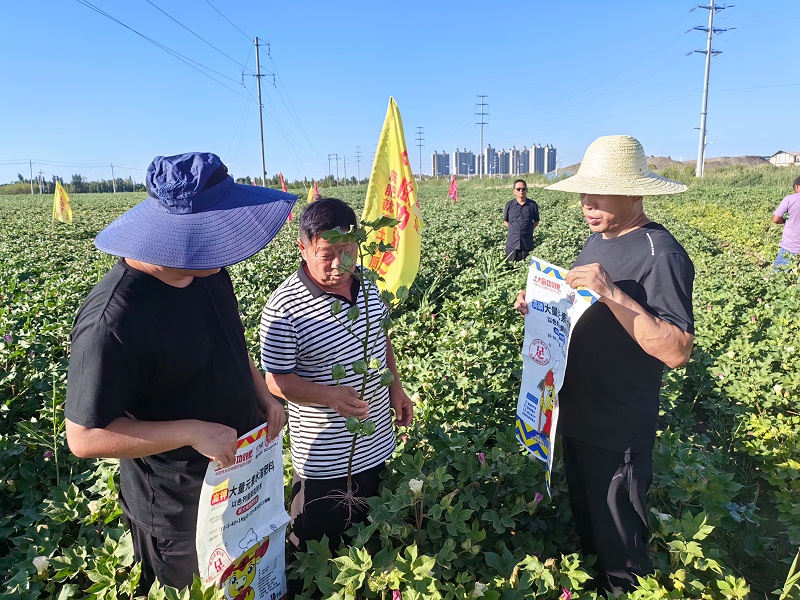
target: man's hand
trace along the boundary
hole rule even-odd
[[[325,386],[326,397],[320,401],[333,409],[336,413],[345,418],[356,417],[361,421],[369,417],[369,402],[359,399],[357,391],[352,386]]]
[[[287,421],[286,413],[283,405],[270,394],[269,399],[265,399],[260,402],[259,409],[262,418],[268,425],[268,443],[277,438]]]
[[[390,391],[390,406],[394,409],[396,416],[395,422],[397,426],[409,426],[413,421],[413,403],[411,399],[401,387],[399,389]]]
[[[193,443],[191,445],[195,450],[207,457],[212,461],[217,461],[222,468],[232,465],[236,454],[238,437],[235,429],[221,424],[203,421],[193,421],[192,428]]]
[[[268,387],[265,379],[255,365],[251,357],[249,359],[250,368],[254,383],[256,394],[259,413],[262,420],[268,423],[268,434],[267,441],[270,442],[277,438],[280,432],[286,423],[286,414],[283,405],[273,396]]]
[[[619,289],[605,270],[598,262],[575,267],[568,272],[565,280],[568,285],[574,289],[582,287],[590,290],[596,293],[599,297],[601,301],[614,300],[614,295]]]
[[[516,299],[514,303],[514,308],[522,315],[528,314],[528,306],[526,300],[525,290],[521,290],[518,294]]]

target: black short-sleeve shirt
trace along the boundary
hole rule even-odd
[[[506,203],[504,214],[504,221],[508,223],[506,246],[506,253],[516,250],[532,251],[534,247],[534,223],[539,222],[540,218],[538,204],[534,200],[527,198],[524,203],[520,204],[514,199]]]
[[[608,450],[637,452],[651,448],[654,442],[664,364],[644,351],[622,326],[607,306],[598,301],[584,313],[572,332],[564,384],[559,394],[560,410],[558,428],[560,433]],[[694,267],[685,250],[662,225],[651,223],[616,238],[603,239],[600,233],[591,235],[573,266],[600,263],[618,286],[651,314],[676,326],[688,333],[694,334],[692,299]]]
[[[194,279],[188,287],[176,288],[119,261],[90,293],[77,314],[73,327],[65,415],[68,420],[90,428],[102,428],[127,413],[142,421],[195,419],[228,425],[242,435],[260,423],[257,402],[240,316],[230,277],[224,269],[215,275]],[[195,531],[200,488],[209,460],[189,446],[159,454],[120,461],[120,501],[126,516],[156,537],[192,537]]]

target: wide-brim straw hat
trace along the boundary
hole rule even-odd
[[[116,219],[97,235],[95,242],[97,248],[110,254],[165,267],[194,270],[204,270],[230,266],[251,257],[265,247],[284,225],[297,197],[274,189],[235,183],[219,157],[211,153],[192,152],[168,157],[157,156],[148,168],[146,181],[149,197]]]
[[[673,194],[685,191],[687,186],[652,173],[648,167],[646,157],[641,143],[633,137],[620,135],[598,137],[587,149],[585,155],[576,175],[560,181],[545,188],[551,190],[603,195],[640,196]]]

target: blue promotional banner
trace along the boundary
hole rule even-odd
[[[580,317],[598,299],[594,293],[585,289],[576,290],[567,285],[565,281],[567,271],[535,257],[531,259],[526,288],[527,313],[525,317],[525,333],[522,351],[523,361],[522,383],[517,407],[516,422],[516,436],[520,442],[533,456],[547,464],[546,475],[546,487],[550,494],[550,477],[553,461],[553,452],[558,416],[558,392],[563,384],[571,332]]]

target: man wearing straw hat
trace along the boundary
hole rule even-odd
[[[271,394],[249,356],[231,280],[225,268],[248,258],[265,247],[285,223],[297,196],[269,189],[235,184],[219,157],[208,152],[154,158],[146,173],[149,197],[106,227],[94,241],[99,249],[121,258],[91,292],[77,314],[73,328],[65,412],[67,442],[77,456],[89,458],[107,457],[120,459],[120,503],[132,535],[135,557],[143,564],[138,594],[146,594],[154,581],[180,588],[190,585],[198,569],[195,540],[199,493],[210,460],[229,467],[236,453],[237,438],[267,420],[271,439],[278,435],[286,420],[283,407]]]
[[[652,573],[653,567],[647,549],[649,534],[646,494],[652,480],[652,457],[659,407],[659,394],[664,367],[679,368],[689,360],[694,337],[692,298],[694,267],[685,250],[664,227],[649,220],[643,211],[643,196],[672,194],[685,191],[685,186],[650,173],[641,143],[629,136],[605,136],[590,144],[577,174],[545,189],[577,192],[591,234],[565,280],[573,288],[585,287],[597,293],[600,300],[587,310],[573,330],[563,386],[558,395],[561,408],[557,431],[562,435],[565,470],[573,515],[584,553],[597,555],[598,584],[616,594],[634,588],[638,577]],[[528,309],[523,290],[514,305],[523,315]]]

